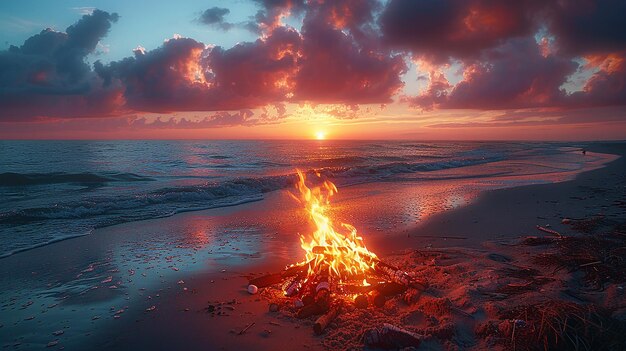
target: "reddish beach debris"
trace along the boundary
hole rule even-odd
[[[558,232],[554,230],[543,227],[538,225],[535,227],[539,230],[549,234],[554,235],[558,237],[562,237],[562,235]]]
[[[52,347],[56,346],[59,342],[58,340],[52,340],[54,341],[50,341],[46,346],[47,347]]]
[[[332,322],[339,314],[342,308],[343,302],[342,300],[339,300],[329,309],[327,313],[319,317],[316,321],[313,328],[316,335],[321,335],[331,321]]]
[[[249,329],[256,324],[254,323],[256,322],[251,322],[253,323],[248,324],[245,328],[238,332],[238,335],[242,335],[243,334]]]
[[[366,346],[375,347],[386,349],[398,349],[410,347],[418,347],[421,343],[421,336],[396,326],[386,323],[385,323],[379,328],[368,329],[363,335],[363,341]]]
[[[275,303],[273,303],[269,305],[269,312],[278,312],[279,309],[279,305]]]
[[[258,287],[256,285],[250,284],[247,289],[248,293],[252,294],[256,294],[258,291]]]

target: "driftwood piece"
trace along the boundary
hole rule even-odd
[[[270,286],[276,284],[281,283],[283,279],[282,275],[279,273],[273,273],[275,274],[271,274],[259,277],[252,279],[249,281],[249,285],[253,285],[257,287],[258,288],[262,288]]]
[[[238,333],[238,335],[242,335],[243,334],[250,328],[255,325],[255,322],[253,322],[249,324],[243,329]]]
[[[368,329],[363,335],[363,341],[366,346],[387,349],[399,349],[409,347],[419,347],[422,338],[417,334],[414,333],[387,323],[385,323],[379,328]]]
[[[325,330],[329,323],[333,321],[339,314],[341,310],[342,306],[342,299],[336,302],[338,303],[334,303],[326,313],[318,318],[315,323],[313,327],[314,331],[316,335],[320,335]]]
[[[371,304],[377,307],[383,307],[388,297],[396,295],[404,292],[407,288],[405,285],[393,282],[381,284],[374,289],[370,295]]]
[[[254,278],[249,281],[249,285],[254,285],[258,288],[264,288],[273,285],[281,283],[286,278],[306,272],[308,270],[309,266],[312,261],[304,263],[295,265],[288,267],[280,273],[276,273],[265,275],[260,277]]]
[[[297,313],[297,318],[306,318],[313,315],[318,315],[324,313],[329,310],[331,301],[330,284],[327,277],[322,277],[317,283],[311,294],[306,295],[302,299],[304,305]]]
[[[327,310],[330,306],[330,301],[331,295],[329,290],[327,289],[322,289],[317,291],[315,298],[315,304],[321,307],[323,311]]]
[[[536,229],[544,232],[550,234],[554,235],[558,237],[563,237],[560,233],[554,230],[550,229],[538,225],[537,224]]]
[[[406,286],[394,282],[391,282],[387,283],[381,284],[375,289],[383,295],[387,297],[388,296],[396,295],[405,291],[407,288]]]
[[[300,290],[298,295],[304,306],[305,305],[310,305],[310,304],[315,302],[315,286],[314,281],[317,279],[308,278],[304,283]]]
[[[296,315],[297,318],[301,319],[309,317],[315,315],[319,315],[325,312],[323,308],[317,304],[316,303],[313,303],[306,305],[300,309],[298,311]]]

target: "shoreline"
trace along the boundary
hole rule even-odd
[[[304,342],[309,349],[322,349],[321,339],[311,335],[310,330],[284,318],[278,320],[279,327],[269,323],[277,317],[267,312],[267,305],[261,300],[242,291],[248,274],[276,270],[286,262],[295,261],[300,251],[297,239],[285,246],[285,233],[304,232],[306,217],[275,218],[297,207],[281,192],[267,195],[267,199],[237,206],[182,213],[171,217],[128,223],[100,229],[98,235],[85,236],[40,248],[3,258],[4,287],[10,281],[25,283],[25,291],[49,283],[54,293],[42,294],[51,301],[60,299],[60,305],[49,308],[41,301],[36,301],[46,313],[28,312],[23,315],[37,317],[16,323],[10,340],[20,349],[39,348],[56,338],[50,333],[36,337],[30,329],[29,322],[67,317],[48,328],[68,331],[57,338],[68,350],[86,345],[98,349],[131,349],[135,347],[176,347],[188,342],[188,350],[214,346],[230,349],[242,346],[268,349],[293,346],[293,342]],[[467,205],[435,214],[416,226],[408,225],[399,231],[387,234],[385,227],[366,237],[369,249],[384,257],[406,250],[440,247],[484,248],[482,244],[493,245],[494,240],[510,240],[523,235],[541,235],[533,226],[547,224],[567,234],[567,228],[559,225],[563,216],[588,216],[591,208],[600,208],[613,198],[594,196],[594,187],[606,187],[614,179],[625,183],[620,171],[626,168],[626,144],[589,146],[591,151],[617,151],[622,157],[601,168],[579,174],[575,179],[555,184],[539,184],[483,192]],[[360,214],[363,208],[350,208],[352,202],[367,206],[358,196],[393,199],[386,184],[381,183],[359,196],[369,184],[345,188],[345,199],[339,202],[339,210]],[[209,317],[202,311],[209,301],[222,302],[237,299],[227,316]],[[18,295],[12,304],[2,297],[3,312],[30,310],[35,303],[25,307],[16,301],[31,301],[26,293]],[[259,326],[246,335],[223,337],[244,328],[253,319]],[[95,308],[93,312],[57,312],[63,305]],[[624,211],[609,206],[605,212],[608,217],[625,218]],[[167,233],[193,233],[199,231],[196,237],[171,238]],[[1,320],[0,335],[8,336],[9,323]],[[373,223],[356,219],[355,223],[374,229]],[[73,295],[79,285],[86,293]],[[262,336],[267,328],[272,328],[271,336]],[[444,239],[440,236],[470,238],[466,239]],[[22,335],[22,341],[14,341],[13,335]],[[134,240],[124,237],[129,232],[133,232]],[[572,208],[571,213],[564,213],[560,208]],[[80,328],[75,324],[81,320],[87,322]],[[585,201],[570,198],[569,194],[574,194]],[[95,301],[88,296],[94,293],[98,295]],[[624,188],[620,191],[613,196],[623,196]],[[89,271],[90,263],[95,263],[95,269]],[[45,272],[55,265],[55,272]],[[64,324],[72,314],[79,314]],[[485,222],[492,224],[483,231]],[[511,205],[516,216],[511,216]],[[111,275],[112,281],[104,283]]]
[[[374,177],[369,179],[361,179],[357,171],[357,179],[352,179],[345,185],[340,185],[341,189],[379,183],[410,182],[430,182],[434,180],[468,182],[479,181],[483,178],[496,178],[514,172],[515,163],[525,164],[535,171],[523,170],[525,178],[518,176],[515,182],[528,182],[533,183],[545,173],[554,173],[551,177],[578,171],[578,157],[572,158],[578,148],[557,143],[549,147],[545,155],[534,153],[529,162],[527,153],[533,149],[533,145],[528,149],[517,150],[517,157],[501,159],[497,156],[492,155],[495,159],[469,162],[469,165],[448,167],[447,161],[435,162],[438,166],[431,170],[430,163],[420,164],[417,168],[425,168],[424,172],[407,173],[402,162],[395,164],[395,170],[389,170],[395,175],[390,179]],[[87,216],[83,218],[79,211],[78,216],[58,219],[54,216],[44,221],[38,221],[11,229],[5,229],[3,237],[7,238],[6,247],[0,255],[0,259],[35,248],[78,237],[89,235],[96,230],[124,223],[137,222],[148,219],[166,218],[182,213],[238,205],[245,202],[261,200],[276,190],[244,197],[232,196],[210,200],[209,204],[192,201],[194,207],[175,206],[165,213],[145,212],[143,208],[120,208],[112,220]],[[465,163],[464,159],[456,160],[451,163]],[[11,223],[13,219],[10,215],[4,222]],[[78,222],[82,223],[80,230],[75,229]],[[71,206],[60,201],[60,207]],[[91,205],[109,206],[98,202]],[[277,189],[281,191],[289,190],[288,187]],[[493,173],[484,173],[483,167],[488,170]],[[37,211],[29,215],[38,216]],[[20,235],[10,235],[13,231]],[[531,164],[534,159],[538,164]],[[283,174],[279,177],[284,177],[288,174]],[[29,216],[28,212],[22,215]],[[92,207],[88,204],[83,206]]]

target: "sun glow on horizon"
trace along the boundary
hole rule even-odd
[[[317,131],[315,134],[315,139],[318,140],[325,140],[326,138],[326,133],[323,131]]]

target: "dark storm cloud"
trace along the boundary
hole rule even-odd
[[[230,10],[226,8],[213,7],[206,10],[201,14],[198,20],[202,23],[207,25],[214,26],[223,30],[228,30],[234,27],[235,24],[227,22],[224,17],[230,13]]]
[[[85,57],[94,51],[100,39],[106,35],[112,24],[118,20],[118,14],[95,10],[92,14],[83,16],[79,21],[62,32],[46,29],[28,39],[19,47],[12,45],[7,51],[0,51],[0,119],[15,119],[38,116],[81,116],[107,113],[115,108],[119,96],[118,92],[99,89],[99,79],[85,62]]]
[[[510,38],[532,35],[537,26],[535,15],[538,8],[537,1],[457,0],[390,0],[379,19],[385,41],[390,45],[400,49],[409,49],[419,55],[423,55],[435,61],[446,61],[449,57],[462,58],[478,55],[484,49],[491,48]]]
[[[582,55],[594,53],[604,53],[625,50],[626,44],[626,1],[622,0],[571,0],[567,1],[554,1],[549,8],[548,23],[551,32],[557,37],[559,48],[567,53]]]

